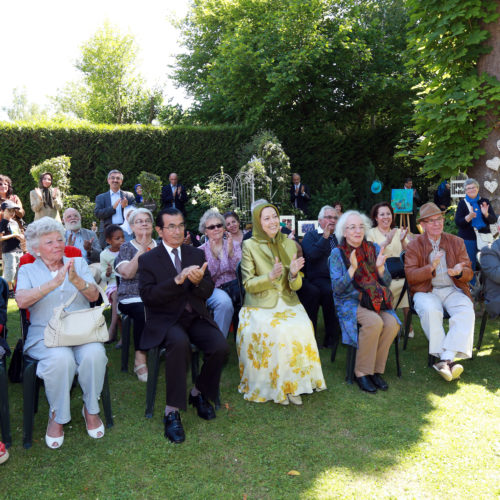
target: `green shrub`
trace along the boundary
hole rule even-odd
[[[346,210],[353,207],[354,195],[350,183],[347,179],[343,179],[338,184],[330,181],[324,183],[320,190],[312,197],[309,206],[309,211],[311,218],[315,219],[321,208],[326,205],[333,205],[334,202],[339,201],[342,203]]]

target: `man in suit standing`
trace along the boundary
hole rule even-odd
[[[304,237],[302,242],[302,246],[305,259],[305,273],[307,282],[319,290],[320,302],[323,312],[325,331],[324,346],[336,349],[340,338],[340,325],[336,314],[332,291],[332,287],[328,263],[328,259],[332,250],[338,245],[334,232],[338,218],[337,211],[331,206],[328,205],[321,208],[318,217],[319,229],[307,232]],[[312,321],[315,329],[319,304],[316,313],[316,318]]]
[[[297,173],[292,174],[292,184],[290,188],[290,201],[292,205],[296,208],[302,210],[308,216],[308,204],[310,200],[311,196],[310,197],[309,189],[305,184],[301,183],[301,176]]]
[[[176,173],[170,173],[169,178],[170,184],[162,187],[162,200],[163,208],[176,208],[181,211],[185,218],[186,216],[186,212],[185,205],[187,201],[187,194],[185,189],[183,185],[178,184],[178,177]]]
[[[110,190],[97,196],[95,202],[94,214],[100,220],[99,231],[99,241],[102,248],[106,248],[104,233],[105,227],[111,224],[115,224],[120,225],[124,223],[124,210],[126,206],[135,204],[135,198],[133,194],[129,192],[120,190],[123,180],[123,174],[117,170],[112,170],[108,173],[107,180],[110,186]]]
[[[228,355],[228,346],[224,337],[209,314],[205,302],[212,294],[214,285],[208,270],[203,251],[183,244],[185,224],[183,214],[177,208],[167,208],[156,217],[156,229],[163,243],[139,258],[139,288],[146,314],[146,322],[142,337],[141,348],[146,350],[159,346],[166,349],[166,366],[167,398],[164,421],[166,438],[175,444],[186,440],[178,409],[186,410],[186,379],[192,344],[196,345],[204,354],[204,363],[196,382],[189,395],[189,403],[196,407],[198,416],[209,421],[217,416],[209,400],[214,401],[217,397],[222,367]]]

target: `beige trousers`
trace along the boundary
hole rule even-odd
[[[359,377],[376,373],[380,374],[384,373],[389,350],[391,345],[399,330],[400,326],[395,317],[387,311],[381,311],[380,314],[360,306],[357,307],[357,321],[360,326],[358,336],[358,347],[356,356],[355,371],[355,375]]]

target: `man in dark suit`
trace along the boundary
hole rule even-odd
[[[185,189],[183,185],[178,184],[178,177],[176,173],[170,173],[169,178],[170,184],[162,187],[162,208],[176,208],[181,211],[185,218],[186,216],[186,212],[185,205],[187,201],[187,194]]]
[[[209,421],[217,416],[209,400],[214,401],[217,396],[222,368],[228,354],[228,346],[224,337],[209,314],[204,301],[212,295],[214,284],[208,270],[203,251],[183,244],[185,225],[183,215],[178,209],[170,208],[162,211],[156,218],[156,230],[163,240],[160,245],[140,257],[138,266],[140,295],[145,306],[146,322],[142,335],[141,348],[146,350],[159,346],[166,348],[166,363],[167,401],[165,411],[165,437],[175,443],[184,442],[185,436],[178,409],[186,410],[186,379],[192,344],[196,345],[204,354],[204,363],[194,387],[190,390],[189,401],[196,408],[199,416]]]
[[[305,184],[301,183],[301,176],[297,173],[292,174],[292,184],[290,188],[290,201],[293,206],[303,211],[308,216],[308,204],[311,198],[310,194],[309,189]]]
[[[318,215],[318,221],[320,228],[306,233],[302,242],[302,246],[305,259],[305,273],[307,281],[313,286],[320,290],[320,302],[323,312],[325,331],[324,345],[335,349],[339,342],[340,336],[340,326],[336,315],[332,291],[332,287],[328,263],[328,259],[333,248],[338,245],[334,232],[338,217],[336,210],[330,206],[323,206]],[[316,327],[316,322],[312,321],[314,326]]]
[[[110,190],[97,196],[95,202],[94,214],[100,220],[99,229],[99,243],[103,249],[107,246],[105,241],[104,232],[105,228],[111,224],[121,225],[124,221],[124,210],[126,206],[135,204],[135,198],[133,194],[129,192],[120,190],[123,180],[123,174],[117,170],[111,170],[108,174],[107,181],[110,186]]]

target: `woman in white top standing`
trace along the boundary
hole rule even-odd
[[[402,251],[406,249],[408,241],[408,228],[395,228],[394,212],[389,202],[380,202],[372,207],[370,216],[374,226],[368,231],[367,240],[376,243],[380,246],[385,248],[384,254],[388,259],[393,258],[399,259]],[[399,303],[398,308],[402,308],[404,313],[405,325],[409,309],[408,295],[406,291],[404,295],[399,301],[404,284],[404,270],[401,264],[401,277],[393,277],[390,286],[394,301],[393,306]],[[412,326],[408,337],[414,337],[413,327]]]

